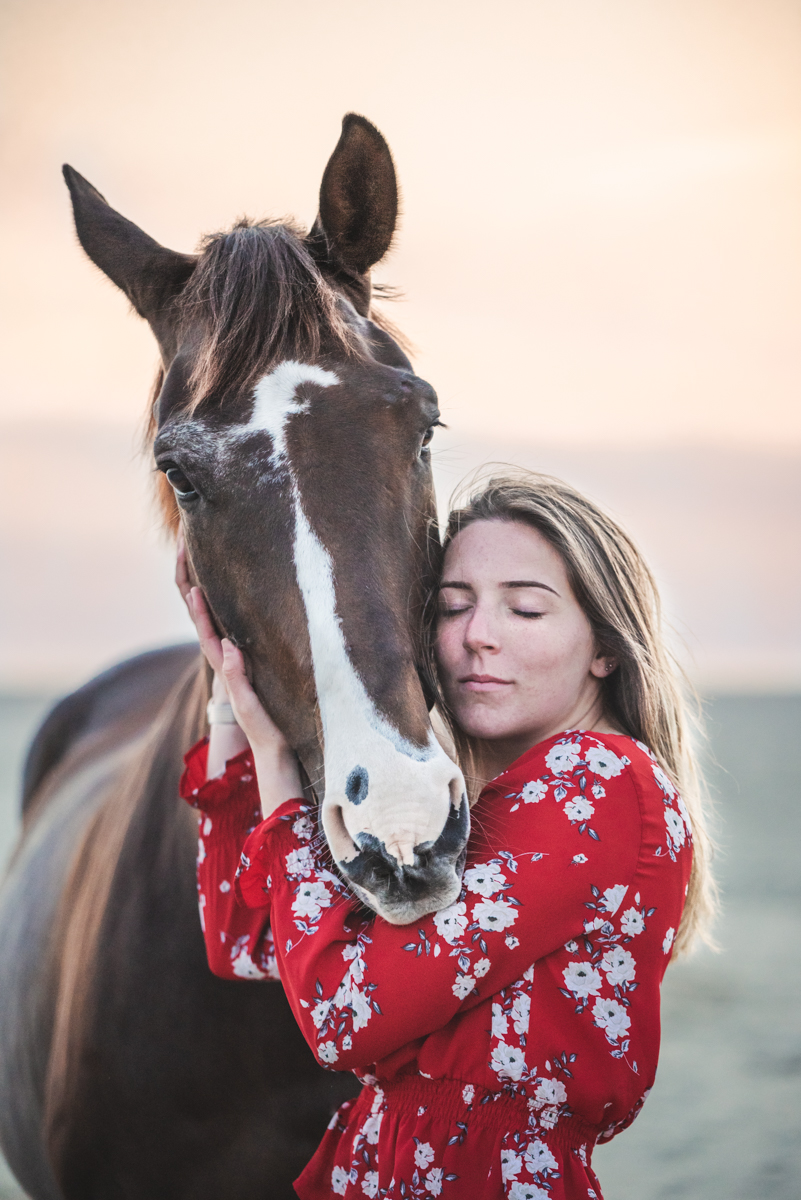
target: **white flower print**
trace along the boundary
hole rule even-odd
[[[476,962],[473,968],[473,972],[476,978],[482,978],[489,971],[491,964],[489,959],[483,958]]]
[[[680,795],[676,794],[676,802],[688,832],[692,837],[692,824],[690,816],[683,799]]]
[[[506,946],[510,949],[514,949],[518,947],[520,943],[518,938],[513,935],[506,935],[505,942]]]
[[[506,1035],[508,1028],[508,1020],[499,1003],[492,1003],[492,1036],[501,1039]]]
[[[360,943],[350,943],[343,946],[342,953],[343,960],[351,962],[348,972],[349,978],[355,983],[362,983],[364,976],[364,965],[361,955],[362,949]]]
[[[521,1049],[516,1047],[512,1047],[503,1042],[499,1042],[493,1049],[490,1062],[491,1069],[501,1078],[505,1078],[515,1081],[519,1080],[526,1068],[525,1058]]]
[[[569,953],[574,954],[579,953],[579,948],[578,944],[574,939],[565,944],[565,948]]]
[[[366,997],[356,987],[350,990],[350,1003],[353,1013],[353,1031],[356,1032],[365,1027],[372,1015],[372,1009]]]
[[[543,1109],[539,1116],[541,1125],[546,1129],[551,1129],[555,1127],[559,1118],[559,1112],[558,1108],[552,1107],[548,1107]]]
[[[368,1144],[375,1145],[378,1143],[383,1114],[379,1112],[369,1115],[362,1126],[360,1131],[365,1138]]]
[[[518,993],[515,997],[512,1007],[511,1015],[515,1032],[520,1036],[528,1032],[530,1015],[530,999],[528,995],[524,993]]]
[[[509,1200],[550,1200],[550,1193],[537,1185],[533,1183],[525,1183],[516,1181],[511,1184],[509,1194]]]
[[[630,1019],[626,1007],[613,999],[604,999],[598,998],[593,1007],[593,1015],[596,1025],[603,1029],[608,1039],[614,1041],[628,1030],[630,1026]]]
[[[588,860],[587,855],[580,853],[573,856],[572,862],[575,864],[585,864]]]
[[[210,817],[206,817],[202,830],[203,836],[207,836],[211,833],[213,825]]]
[[[266,976],[264,972],[259,969],[252,959],[244,947],[232,961],[232,968],[235,975],[240,978],[246,979],[257,980],[264,979]]]
[[[588,962],[579,961],[570,963],[563,971],[563,976],[566,988],[577,997],[586,998],[591,995],[597,995],[602,985],[602,978],[599,972]]]
[[[378,1194],[379,1180],[378,1171],[367,1171],[362,1182],[361,1187],[366,1196],[372,1200]]]
[[[676,793],[675,787],[670,779],[663,769],[655,763],[651,763],[652,769],[656,781],[659,786],[671,799]]]
[[[537,803],[545,797],[547,793],[547,784],[539,780],[535,780],[528,783],[524,786],[520,794],[521,797],[525,803]]]
[[[564,1103],[567,1099],[567,1093],[564,1085],[558,1078],[540,1079],[535,1094],[535,1107],[539,1107],[544,1105],[553,1106]],[[544,1122],[544,1112],[540,1119]]]
[[[331,1188],[334,1193],[340,1195],[344,1195],[350,1180],[350,1173],[340,1166],[335,1166],[332,1171]]]
[[[433,918],[437,934],[450,945],[455,944],[464,932],[468,922],[465,903],[458,901],[434,914]]]
[[[504,899],[500,898],[496,900],[486,899],[479,902],[473,907],[473,917],[483,931],[502,931],[514,924],[518,915],[517,910]]]
[[[465,1104],[469,1105],[472,1103],[475,1096],[475,1089],[473,1085],[468,1084],[463,1088],[462,1097]]]
[[[610,779],[619,775],[630,760],[625,757],[620,757],[604,747],[590,747],[587,751],[585,757],[589,768],[594,774],[606,779]]]
[[[529,1172],[534,1175],[540,1172],[558,1170],[558,1162],[546,1144],[541,1139],[537,1139],[528,1145],[525,1151],[526,1166]]]
[[[414,1157],[415,1163],[418,1168],[422,1170],[426,1170],[434,1160],[435,1152],[429,1143],[419,1142],[416,1147]]]
[[[632,907],[626,910],[622,915],[620,924],[622,933],[626,936],[635,936],[641,933],[645,930],[645,922],[641,912],[637,909]]]
[[[605,889],[600,906],[602,910],[612,915],[617,911],[628,889],[627,885],[620,884]]]
[[[581,758],[581,743],[568,743],[554,745],[546,756],[546,764],[549,770],[555,774],[559,774],[571,771]]]
[[[231,890],[231,886],[228,880],[222,880],[219,885],[219,889],[221,893],[226,894]]]
[[[666,932],[662,945],[663,951],[666,955],[670,953],[672,948],[675,935],[674,929],[671,926]]]
[[[315,865],[310,846],[302,846],[288,853],[286,857],[286,867],[288,875],[306,877],[312,873],[315,868]]]
[[[664,812],[664,815],[669,837],[676,849],[680,848],[684,844],[686,836],[686,832],[684,823],[680,815],[671,808],[667,807]]]
[[[329,1040],[319,1045],[317,1055],[321,1062],[328,1064],[332,1064],[338,1060],[339,1055],[334,1042]]]
[[[607,951],[604,955],[601,962],[601,968],[606,975],[608,983],[613,986],[632,981],[635,977],[635,961],[631,953],[622,948],[615,947]]]
[[[302,883],[296,897],[292,904],[292,911],[298,917],[307,917],[311,919],[315,919],[320,916],[321,910],[330,906],[331,902],[331,895],[324,883],[311,881]]]
[[[473,977],[469,975],[458,974],[455,982],[452,986],[452,993],[460,1000],[466,998],[472,991],[476,982]]]
[[[319,1029],[323,1024],[329,1015],[331,1007],[331,1001],[324,1000],[320,1000],[311,1011],[311,1016],[315,1027]]]
[[[307,816],[301,816],[293,823],[292,830],[293,834],[300,840],[309,840],[313,837],[314,831],[314,826],[312,820]]]
[[[594,813],[594,807],[586,797],[582,796],[578,796],[572,800],[567,802],[564,807],[564,811],[571,823],[588,820]]]
[[[500,1159],[502,1179],[504,1183],[510,1180],[514,1180],[522,1168],[522,1157],[509,1148],[501,1150]]]
[[[425,1179],[427,1187],[432,1196],[438,1197],[442,1191],[443,1173],[442,1169],[438,1167],[434,1167],[426,1174]]]
[[[487,864],[479,864],[465,871],[463,877],[463,885],[471,892],[489,898],[502,888],[505,882],[505,877],[497,865]]]

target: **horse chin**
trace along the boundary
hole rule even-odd
[[[429,892],[426,897],[417,898],[392,894],[389,889],[382,893],[374,893],[348,879],[347,881],[352,891],[369,908],[388,923],[393,925],[402,926],[417,922],[434,912],[441,911],[457,901],[461,891],[461,869],[457,871],[450,867],[449,872],[451,879],[442,879],[438,887]],[[341,864],[340,869],[347,879],[344,867],[349,864]]]

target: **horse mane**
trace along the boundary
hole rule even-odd
[[[133,743],[125,764],[76,847],[53,935],[57,952],[55,1018],[44,1093],[44,1132],[57,1176],[64,1170],[71,1116],[74,1112],[84,1059],[86,1032],[92,1025],[98,981],[95,974],[98,941],[102,940],[108,905],[124,846],[133,824],[158,817],[160,843],[154,852],[164,854],[164,844],[178,838],[191,815],[185,805],[177,799],[183,751],[203,734],[206,701],[209,693],[208,672],[199,660],[182,673],[147,732]],[[161,802],[162,795],[176,798],[168,805]],[[120,734],[113,728],[110,743]],[[90,749],[96,755],[98,747],[95,742]]]

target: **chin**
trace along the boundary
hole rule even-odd
[[[467,736],[478,739],[487,740],[501,739],[515,735],[518,731],[517,725],[503,719],[502,715],[490,712],[478,713],[473,712],[468,714],[457,714],[457,720],[460,727]]]

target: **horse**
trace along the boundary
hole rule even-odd
[[[389,249],[398,217],[396,171],[385,139],[366,118],[350,113],[322,177],[318,216],[308,233],[292,222],[246,221],[205,239],[194,256],[166,249],[113,209],[72,167],[64,166],[79,241],[90,258],[126,295],[157,338],[162,365],[151,397],[149,435],[166,526],[183,530],[190,576],[204,590],[217,627],[243,650],[254,687],[298,755],[332,861],[358,898],[386,920],[402,924],[449,904],[458,896],[470,822],[462,775],[432,734],[424,611],[441,563],[428,444],[439,419],[436,394],[415,372],[398,338],[373,310],[370,271]],[[195,645],[152,651],[110,669],[58,704],[38,732],[28,757],[23,786],[23,831],[0,895],[0,1143],[12,1169],[33,1200],[260,1200],[293,1196],[291,1183],[312,1153],[335,1106],[359,1089],[354,1078],[320,1069],[298,1032],[279,983],[218,980],[208,970],[197,911],[195,814],[177,797],[183,754],[204,732],[210,677]]]

